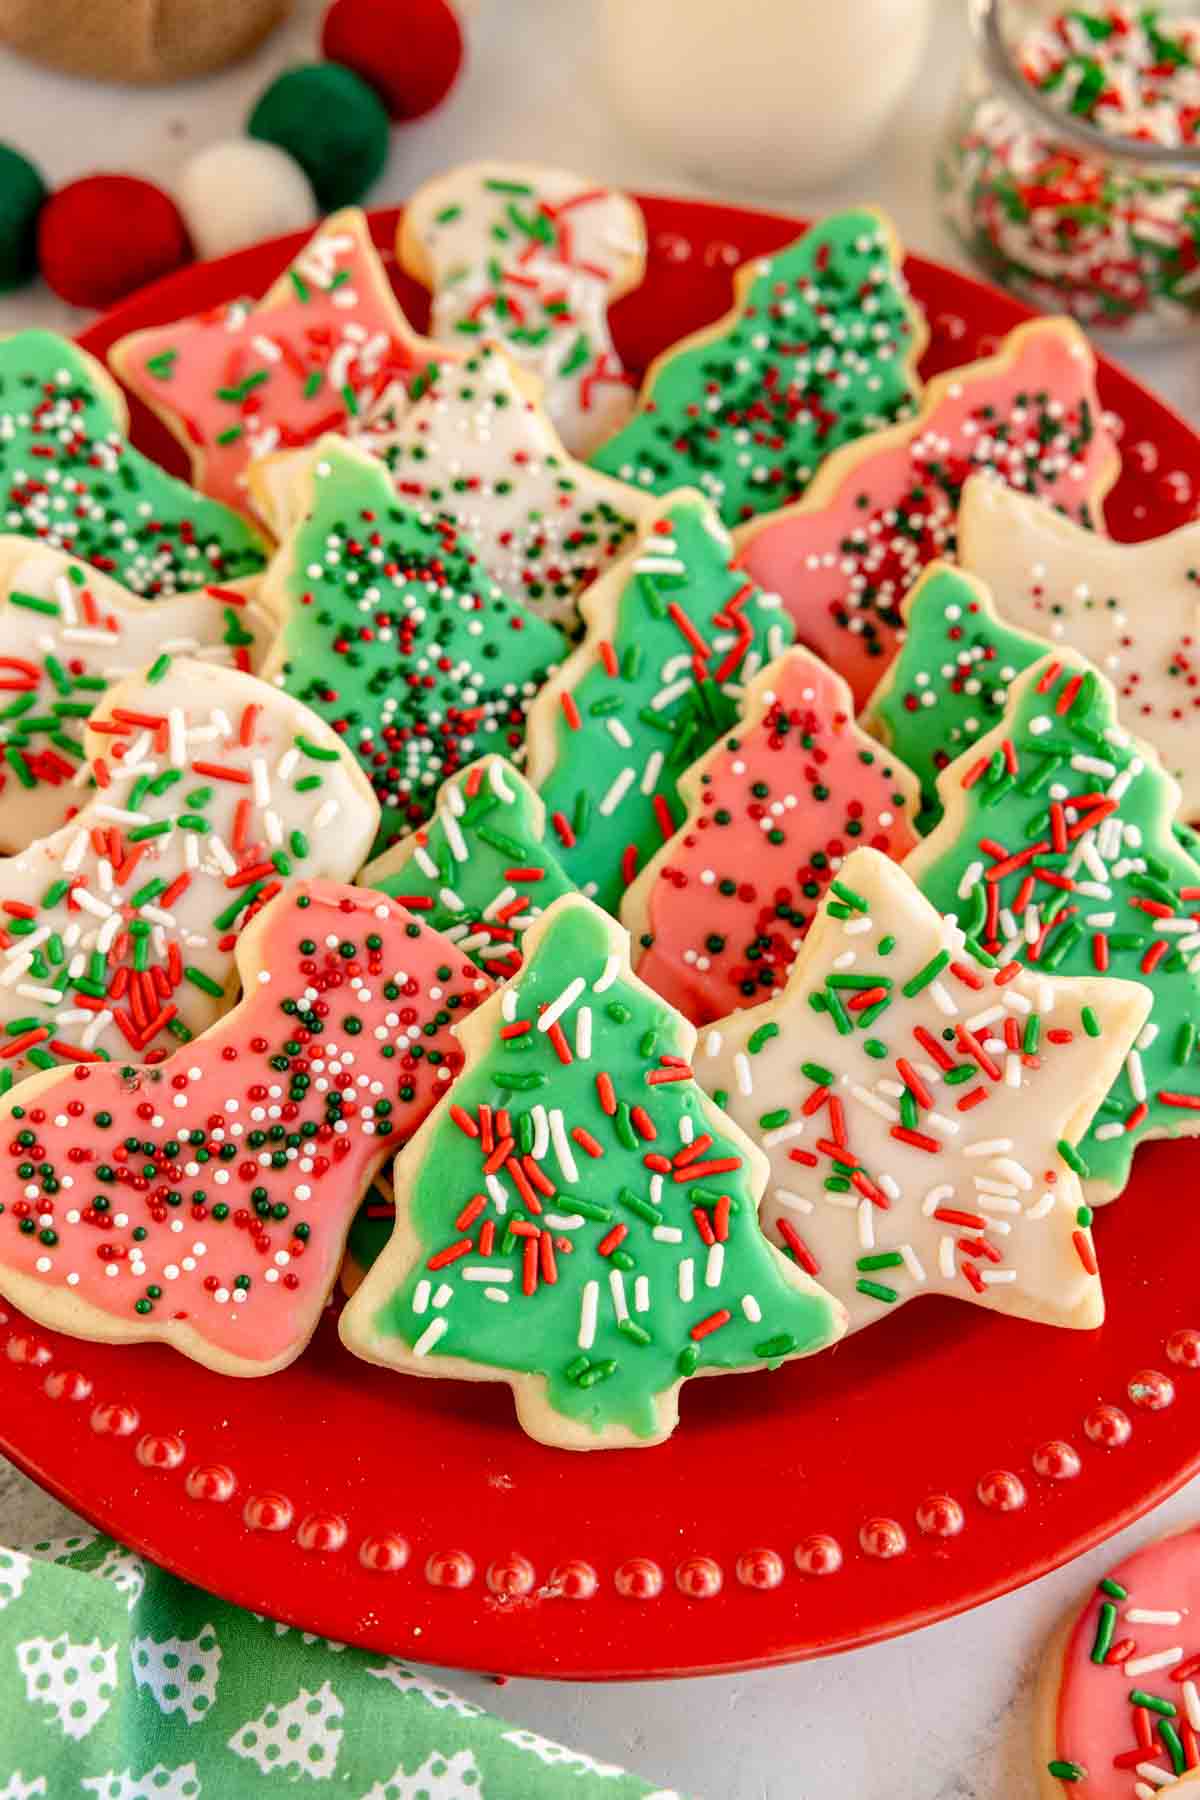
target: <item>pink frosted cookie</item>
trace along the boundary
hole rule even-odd
[[[633,410],[635,381],[624,370],[612,342],[606,313],[610,304],[641,281],[645,260],[645,229],[639,209],[627,195],[566,171],[537,165],[481,162],[459,167],[422,185],[406,205],[398,242],[401,265],[433,290],[431,332],[438,341],[472,347],[484,337],[497,341],[541,382],[544,408],[568,450],[582,457],[625,424]]]
[[[1100,1581],[1080,1613],[1065,1620],[1048,1644],[1042,1667],[1035,1716],[1035,1753],[1040,1795],[1055,1800],[1156,1800],[1157,1795],[1200,1791],[1200,1526],[1191,1526],[1134,1551]]]
[[[916,779],[898,759],[855,727],[848,685],[808,650],[792,649],[759,673],[741,694],[740,718],[727,736],[679,779],[688,819],[641,872],[621,903],[621,916],[635,947],[637,974],[698,1024],[764,1000],[782,985],[819,902],[847,854],[863,843],[901,860],[918,842],[912,821],[920,798]]]
[[[409,383],[432,361],[454,357],[457,352],[419,338],[400,310],[362,212],[349,208],[329,218],[260,301],[239,300],[173,324],[136,332],[115,344],[108,359],[121,380],[159,414],[192,457],[194,483],[203,492],[245,512],[249,507],[246,476],[251,464],[271,452],[308,445],[329,431],[368,435],[380,411],[389,423],[405,403]]]
[[[982,472],[1047,501],[1081,523],[1101,526],[1100,505],[1119,468],[1116,446],[1104,423],[1095,389],[1095,358],[1082,332],[1066,320],[1041,320],[1014,329],[994,357],[947,372],[930,383],[917,417],[840,450],[825,462],[802,500],[747,527],[738,535],[739,562],[759,584],[782,595],[799,636],[849,680],[858,707],[863,705],[893,657],[903,629],[901,601],[929,561],[954,554],[959,499],[969,474]]]
[[[382,1159],[410,1136],[462,1066],[451,1028],[492,988],[488,979],[442,938],[379,893],[324,881],[293,885],[259,913],[239,943],[238,966],[245,997],[236,1009],[163,1064],[137,1067],[112,1063],[48,1070],[6,1101],[8,1172],[0,1182],[0,1292],[38,1322],[77,1337],[112,1342],[162,1341],[212,1368],[240,1376],[268,1375],[296,1358],[315,1328],[337,1273],[353,1212]]]
[[[257,666],[277,627],[273,614],[255,597],[258,581],[192,590],[147,603],[110,578],[58,550],[15,536],[0,536],[0,852],[18,851],[64,824],[85,802],[77,780],[84,768],[83,725],[111,685],[152,664],[159,655],[185,655],[213,666],[249,671]]]

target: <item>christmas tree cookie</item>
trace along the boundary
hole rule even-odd
[[[0,529],[63,549],[149,599],[253,575],[265,562],[265,545],[255,530],[227,506],[201,496],[132,448],[127,439],[128,415],[121,391],[96,361],[78,346],[53,333],[29,330],[0,341]]]
[[[154,1067],[116,1062],[45,1071],[2,1102],[11,1173],[0,1219],[0,1293],[38,1322],[73,1336],[118,1343],[158,1340],[215,1369],[242,1376],[267,1375],[292,1361],[311,1337],[334,1281],[354,1208],[384,1156],[404,1142],[447,1087],[463,1060],[451,1029],[491,989],[487,978],[434,932],[378,893],[321,880],[292,884],[257,915],[238,943],[238,969],[246,998],[196,1040]]]
[[[188,318],[134,333],[114,344],[108,360],[123,382],[159,414],[192,458],[194,483],[201,491],[232,507],[248,510],[247,469],[265,454],[312,444],[327,432],[370,433],[379,409],[402,407],[410,382],[432,361],[455,354],[418,337],[402,314],[361,210],[349,209],[329,217],[259,302],[240,299]]]
[[[901,251],[888,219],[864,207],[828,216],[783,250],[744,265],[737,273],[735,307],[720,321],[664,351],[648,371],[635,418],[592,456],[595,466],[641,488],[662,494],[684,485],[699,487],[730,527],[782,506],[803,493],[826,457],[840,447],[909,415],[919,392],[916,365],[925,343],[924,321],[911,302],[900,268]]]
[[[262,605],[238,588],[205,587],[149,604],[116,582],[61,552],[16,536],[0,536],[0,851],[12,853],[63,825],[83,804],[76,779],[84,769],[82,726],[110,685],[151,664],[160,655],[183,655],[218,666],[251,670],[274,635],[277,623]]]
[[[82,809],[63,827],[0,863],[0,1092],[30,1069],[132,1056],[154,1063],[225,1010],[239,934],[254,915],[295,876],[355,874],[368,853],[378,815],[368,784],[335,735],[310,710],[254,677],[163,654],[149,670],[108,690],[88,724],[82,744],[93,792],[78,791]]]
[[[397,245],[400,264],[433,290],[431,332],[439,341],[472,346],[486,335],[540,380],[546,413],[570,453],[583,456],[626,423],[633,408],[633,379],[624,371],[608,330],[607,306],[641,281],[645,260],[645,230],[640,211],[626,195],[562,170],[525,164],[478,163],[461,166],[420,186],[405,208]]]
[[[539,796],[503,756],[492,753],[443,783],[428,824],[406,837],[362,871],[362,885],[380,889],[417,914],[495,978],[508,978],[520,968],[523,934],[555,899],[576,888],[545,841],[545,808]]]
[[[637,974],[698,1025],[763,1000],[781,987],[826,889],[855,845],[866,844],[900,861],[914,846],[918,786],[909,770],[854,727],[852,700],[845,682],[808,651],[794,647],[748,683],[733,731],[683,774],[679,784],[688,819],[645,867],[621,902],[621,918],[632,936]]]
[[[1085,530],[1044,504],[995,483],[972,479],[964,491],[958,527],[959,561],[989,587],[1002,620],[1008,625],[1072,647],[1087,656],[1115,685],[1121,722],[1153,744],[1166,768],[1181,784],[1185,817],[1200,817],[1200,754],[1196,735],[1200,720],[1200,524],[1192,523],[1162,537],[1126,545]]]
[[[1118,455],[1095,393],[1095,357],[1084,335],[1068,320],[1039,320],[1012,330],[993,357],[949,371],[930,383],[916,418],[846,448],[827,462],[801,502],[739,534],[739,561],[756,581],[782,595],[800,637],[847,677],[859,706],[864,704],[895,653],[902,627],[901,601],[928,562],[954,553],[958,504],[968,475],[982,472],[1047,502],[1085,525],[1101,525],[1100,505],[1119,468]]]
[[[304,515],[272,562],[263,591],[283,623],[263,675],[326,718],[366,770],[381,806],[380,848],[429,816],[439,783],[494,743],[512,753],[522,747],[527,704],[568,648],[558,629],[500,591],[481,568],[470,543],[450,524],[424,516],[398,499],[380,462],[336,438],[329,438],[308,465],[309,496]]]
[[[933,829],[941,815],[936,779],[954,758],[973,745],[1001,718],[1013,679],[1053,648],[1046,640],[1003,623],[984,584],[944,562],[931,564],[902,602],[904,629],[899,650],[861,714],[862,726],[900,755],[920,782],[922,806],[918,824],[923,834]]]
[[[841,1335],[843,1310],[763,1238],[758,1223],[762,1160],[696,1084],[690,1066],[695,1030],[629,972],[627,935],[583,897],[566,895],[529,931],[522,974],[467,1021],[459,1034],[467,1060],[451,1099],[434,1113],[395,1164],[396,1232],[341,1317],[342,1338],[357,1355],[413,1373],[510,1382],[523,1429],[545,1443],[580,1449],[650,1444],[669,1436],[677,1420],[679,1386],[689,1375],[759,1368],[823,1348]]]
[[[402,502],[468,535],[484,570],[504,591],[523,600],[532,612],[574,628],[578,591],[597,576],[627,546],[647,508],[646,498],[568,456],[536,398],[535,385],[501,350],[484,345],[464,363],[427,372],[419,399],[400,418],[393,433],[374,439],[370,448],[388,466]],[[258,510],[281,538],[303,500],[302,468],[305,452],[266,457],[250,475]]]
[[[683,492],[657,504],[630,555],[585,594],[582,605],[587,630],[583,642],[541,692],[529,712],[528,775],[551,815],[550,840],[566,872],[589,895],[615,914],[623,891],[649,856],[674,833],[684,814],[677,785],[683,770],[735,724],[741,686],[791,642],[793,626],[776,598],[762,593],[733,567],[730,540],[710,507],[696,494]]]
[[[1151,1004],[1145,987],[1095,976],[1070,981],[994,962],[924,898],[906,871],[875,850],[859,849],[846,860],[801,948],[784,992],[750,1011],[736,1013],[704,1032],[696,1076],[768,1157],[771,1173],[762,1222],[797,1262],[846,1304],[852,1331],[924,1293],[945,1293],[1016,1317],[1083,1329],[1102,1322],[1103,1304],[1076,1144],[1136,1040]]]
[[[938,778],[943,821],[906,861],[905,868],[937,909],[955,915],[968,936],[1005,966],[1018,961],[1039,974],[1123,976],[1146,985],[1154,996],[1151,1016],[1080,1144],[1080,1164],[1092,1199],[1109,1199],[1125,1185],[1135,1147],[1147,1137],[1194,1135],[1200,1128],[1200,1061],[1195,1050],[1200,1009],[1200,864],[1171,829],[1180,793],[1149,747],[1120,726],[1113,687],[1076,654],[1065,650],[1034,665],[1013,682],[1003,719]]]

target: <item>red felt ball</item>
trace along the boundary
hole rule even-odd
[[[326,14],[322,30],[322,54],[329,60],[349,67],[376,90],[394,121],[408,121],[424,115],[439,105],[453,87],[463,60],[463,39],[459,20],[448,0],[335,0]]]
[[[38,231],[38,261],[44,281],[61,298],[78,306],[105,307],[189,261],[192,253],[183,218],[171,197],[148,181],[120,174],[99,174],[71,182],[53,194],[41,210]]]

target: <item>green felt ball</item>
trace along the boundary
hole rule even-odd
[[[23,285],[33,279],[37,272],[37,219],[48,192],[43,179],[32,163],[13,147],[0,142],[0,290],[9,290]]]
[[[306,173],[322,210],[332,210],[358,200],[383,168],[388,153],[389,115],[375,92],[354,71],[334,63],[318,63],[296,67],[279,76],[261,96],[249,117],[248,135],[276,145],[289,153]]]

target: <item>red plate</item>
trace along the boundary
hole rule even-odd
[[[222,1379],[162,1348],[107,1348],[53,1337],[0,1312],[0,1447],[64,1501],[181,1576],[244,1605],[338,1639],[466,1668],[578,1679],[695,1674],[777,1662],[852,1647],[934,1621],[1024,1583],[1117,1531],[1200,1469],[1200,1209],[1188,1188],[1200,1165],[1191,1147],[1158,1144],[1140,1152],[1132,1186],[1097,1224],[1110,1316],[1097,1333],[1056,1332],[931,1297],[822,1356],[756,1379],[688,1384],[677,1438],[651,1451],[586,1455],[557,1454],[522,1437],[504,1387],[410,1380],[359,1364],[340,1348],[330,1320],[297,1365],[262,1383]],[[696,202],[645,200],[651,252],[646,284],[617,307],[618,341],[631,367],[727,307],[732,267],[793,237],[795,221]],[[1101,395],[1124,424],[1125,471],[1107,506],[1112,531],[1128,540],[1165,531],[1191,518],[1200,439],[1181,419],[1109,363],[1103,365]],[[120,334],[266,287],[302,240],[296,237],[184,272],[147,291],[89,330],[81,341],[99,354]],[[1028,313],[1014,301],[962,275],[913,258],[909,276],[934,330],[927,371],[970,359]],[[141,410],[134,436],[176,469],[180,451]],[[398,215],[382,211],[372,221],[377,243],[390,246]],[[423,320],[421,292],[399,280],[404,305]]]

